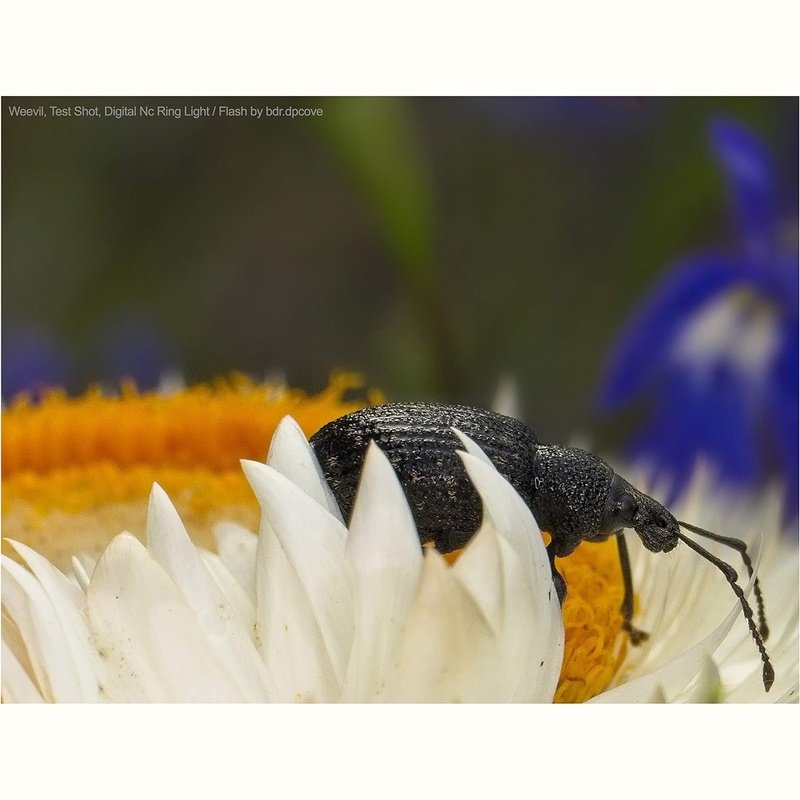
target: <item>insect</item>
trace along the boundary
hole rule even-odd
[[[625,593],[621,609],[624,628],[635,646],[649,636],[632,625],[634,595],[630,562],[623,529],[633,528],[648,551],[669,552],[681,541],[721,571],[735,592],[763,662],[762,677],[766,692],[772,685],[775,673],[764,645],[768,633],[760,585],[756,577],[754,589],[760,625],[755,625],[752,609],[737,582],[737,571],[681,532],[680,528],[738,550],[751,578],[754,570],[745,543],[677,520],[665,507],[615,473],[604,460],[584,450],[541,443],[529,427],[517,419],[466,406],[419,403],[397,403],[364,408],[326,424],[309,440],[345,518],[351,518],[363,461],[370,441],[374,441],[388,457],[406,494],[422,544],[432,542],[441,553],[462,548],[481,524],[482,504],[456,452],[464,447],[452,429],[460,430],[480,446],[502,476],[513,486],[531,511],[540,529],[552,537],[547,549],[555,588],[562,603],[567,593],[566,583],[555,566],[555,558],[569,555],[582,541],[599,542],[616,537]]]

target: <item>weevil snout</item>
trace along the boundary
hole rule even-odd
[[[656,552],[668,552],[677,546],[679,540],[678,533],[678,522],[669,511],[654,499],[643,493],[619,476],[615,475],[609,489],[604,516],[603,530],[609,533],[625,528],[633,528],[647,549]]]
[[[633,527],[647,549],[653,552],[668,552],[675,548],[679,541],[678,533],[679,529],[678,523],[672,515],[658,503],[645,495],[644,497],[649,501],[646,508],[640,513],[639,518]]]

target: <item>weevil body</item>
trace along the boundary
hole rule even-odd
[[[762,658],[765,689],[771,686],[774,674],[762,641],[768,635],[760,590],[755,582],[761,633],[755,629],[752,612],[736,582],[735,570],[680,533],[679,525],[739,550],[751,575],[752,567],[744,543],[680,522],[662,505],[624,480],[602,459],[587,451],[539,442],[532,430],[521,421],[485,410],[465,406],[418,403],[401,403],[363,408],[325,425],[310,440],[345,519],[350,519],[362,466],[369,442],[374,441],[387,456],[404,488],[422,543],[432,542],[443,553],[463,547],[480,525],[482,512],[479,496],[469,480],[457,451],[464,448],[452,428],[456,428],[476,442],[527,504],[541,530],[551,534],[548,550],[555,587],[562,602],[567,589],[553,559],[569,555],[582,541],[599,542],[616,535],[625,588],[622,610],[624,625],[635,645],[648,636],[632,626],[633,588],[628,555],[622,530],[633,527],[646,548],[654,552],[668,552],[682,540],[723,572],[737,594]]]

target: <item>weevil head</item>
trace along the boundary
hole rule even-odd
[[[611,532],[624,528],[633,528],[646,548],[654,552],[666,552],[672,550],[678,543],[678,523],[671,513],[654,499],[638,490],[620,476],[615,475],[609,488],[603,516],[603,531]]]

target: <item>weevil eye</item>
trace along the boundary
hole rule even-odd
[[[638,510],[638,504],[632,496],[628,494],[622,494],[618,501],[616,510],[619,518],[626,522],[632,523]]]

